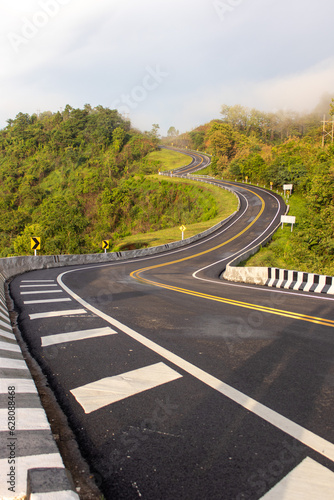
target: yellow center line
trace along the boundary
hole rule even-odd
[[[161,283],[145,278],[142,275],[144,272],[182,262],[204,255],[220,248],[238,238],[254,225],[263,213],[265,207],[265,203],[262,197],[258,194],[250,189],[246,189],[261,200],[261,208],[258,214],[250,224],[236,235],[226,241],[207,250],[198,253],[194,255],[172,261],[143,268],[134,271],[130,273],[131,277],[143,283],[189,295],[214,301],[262,312],[290,318],[297,320],[305,321],[326,326],[334,327],[334,321],[328,319],[282,310],[254,304],[206,294],[187,289]]]
[[[131,273],[130,276],[135,279],[139,279],[142,281],[146,279],[140,277],[140,273],[141,274],[146,271],[158,268],[163,267],[182,262],[201,256],[216,250],[226,245],[232,241],[238,238],[252,227],[258,219],[259,219],[263,212],[265,207],[265,203],[262,197],[253,191],[246,189],[258,197],[261,201],[261,208],[258,214],[251,223],[236,235],[224,242],[209,249],[190,256],[160,264],[155,265],[136,270]],[[155,283],[154,281],[150,283]]]

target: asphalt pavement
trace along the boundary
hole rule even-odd
[[[237,191],[241,201],[240,210],[226,225],[202,241],[162,255],[109,264],[34,271],[17,277],[9,285],[19,317],[19,327],[31,353],[41,367],[76,437],[81,451],[106,499],[220,499],[299,498],[332,498],[334,473],[333,386],[334,322],[333,299],[316,294],[279,290],[225,282],[220,274],[230,259],[262,239],[274,228],[285,209],[281,199],[272,192],[253,186],[227,183],[228,187]]]

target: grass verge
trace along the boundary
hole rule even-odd
[[[305,201],[301,195],[293,194],[289,200],[289,215],[296,216],[296,223],[291,231],[291,224],[284,224],[283,230],[280,226],[273,236],[272,241],[258,251],[256,254],[240,264],[243,267],[249,266],[262,267],[275,267],[306,272],[320,272],[315,267],[302,256],[302,248],[305,243],[303,242],[301,232],[299,225],[303,219],[307,218],[307,206]]]
[[[192,224],[190,220],[186,221],[182,221],[175,227],[149,233],[141,233],[128,236],[117,241],[112,251],[116,251],[141,248],[161,245],[180,240],[182,236],[179,226],[183,223],[186,227],[184,238],[191,237],[208,229],[227,217],[237,210],[238,205],[238,201],[235,195],[230,192],[216,186],[209,185],[202,183],[201,187],[209,192],[215,197],[218,208],[218,215],[214,218],[207,221],[199,222]],[[186,180],[178,178],[174,178],[162,177],[158,175],[153,175],[148,177],[159,180],[163,179],[169,182],[179,183],[194,184],[198,185],[197,181]]]
[[[188,156],[179,152],[165,149],[162,149],[148,154],[146,157],[149,163],[156,163],[159,169],[167,171],[176,169],[187,165],[191,162],[191,158]]]

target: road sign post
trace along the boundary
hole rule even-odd
[[[291,233],[293,230],[293,224],[295,223],[296,219],[296,217],[294,216],[288,216],[283,215],[281,216],[281,220],[282,226],[281,227],[283,230],[284,223],[290,223],[291,225]]]
[[[294,184],[287,184],[283,185],[283,187],[284,195],[287,196],[288,199],[291,193],[292,193],[293,185]]]
[[[109,240],[103,240],[102,243],[102,248],[104,251],[104,253],[107,253],[107,249],[109,249]]]
[[[182,241],[184,238],[184,232],[186,229],[187,228],[183,225],[182,224],[179,228],[182,233]]]
[[[32,237],[31,240],[31,249],[34,250],[34,254],[36,257],[37,253],[37,250],[40,250],[41,248],[41,238],[39,237]]]

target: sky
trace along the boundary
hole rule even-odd
[[[0,128],[5,127],[9,118],[13,119],[20,112],[32,114],[47,111],[58,112],[68,104],[75,108],[81,108],[86,104],[118,109],[140,131],[151,130],[153,124],[159,124],[161,135],[166,135],[170,126],[183,133],[220,116],[221,106],[238,104],[265,111],[291,110],[303,112],[312,111],[324,93],[334,94],[334,36],[332,27],[334,10],[333,0],[73,0],[0,0],[0,62]]]

